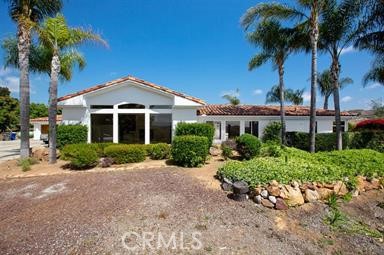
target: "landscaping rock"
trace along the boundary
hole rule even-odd
[[[275,196],[270,196],[269,195],[268,200],[274,204],[276,204],[276,200],[277,201]]]
[[[232,191],[232,184],[231,184],[224,182],[221,184],[221,188],[225,191]]]
[[[262,199],[261,195],[256,195],[253,199],[255,203],[260,204],[262,200]]]
[[[265,207],[270,208],[274,208],[274,204],[267,199],[262,199],[261,204]]]
[[[40,161],[48,161],[49,159],[49,148],[43,147],[39,147],[35,149],[34,147],[32,150],[32,154],[31,152],[32,157]],[[56,155],[57,153],[57,158],[61,157],[60,156],[60,153],[57,149]]]
[[[249,191],[249,187],[247,183],[244,181],[238,181],[234,183],[233,182],[232,189],[233,187],[233,192],[236,194],[245,194]]]
[[[262,188],[261,187],[257,187],[254,189],[254,193],[256,196],[261,194]]]
[[[314,202],[320,199],[320,197],[319,193],[315,190],[314,190],[307,188],[304,193],[305,201],[308,202]]]
[[[276,211],[277,210],[287,210],[288,208],[288,207],[284,200],[280,198],[277,198],[275,206]]]
[[[375,178],[373,178],[367,185],[365,188],[366,190],[379,189],[380,189],[380,180]]]
[[[99,161],[99,165],[103,168],[109,167],[113,164],[113,160],[110,158],[106,157],[104,158],[100,158]]]
[[[266,190],[262,190],[260,194],[263,198],[268,198],[268,191]]]
[[[297,182],[296,181],[297,185],[293,184],[296,187],[293,187],[289,185],[284,185],[283,188],[284,192],[286,197],[285,200],[288,206],[295,206],[304,204],[304,199],[301,192]]]
[[[319,195],[321,200],[326,200],[330,197],[333,192],[334,194],[334,191],[330,189],[324,188],[319,188],[315,190],[317,191]]]
[[[270,186],[273,186],[278,187],[279,185],[279,184],[276,180],[272,180],[270,183]]]
[[[209,151],[210,155],[215,156],[219,156],[221,154],[221,150],[217,148],[213,147],[210,147]]]
[[[297,181],[293,181],[292,183],[292,187],[296,188],[294,189],[299,189],[299,185],[300,186],[298,182]]]
[[[233,182],[229,180],[229,179],[224,177],[223,180],[223,182],[233,185]]]
[[[247,200],[248,196],[245,194],[238,194],[232,193],[234,194],[230,194],[232,195],[230,196],[233,200],[241,202]]]
[[[369,186],[369,182],[365,180],[367,179],[366,178],[362,176],[357,176],[356,179],[357,181],[356,188],[359,192],[363,192],[365,191],[367,186]]]
[[[279,196],[280,194],[280,190],[278,186],[279,185],[274,186],[270,185],[272,186],[268,186],[267,189],[268,193],[273,196]]]
[[[337,181],[335,185],[334,186],[333,191],[338,195],[343,196],[347,194],[348,192],[348,190],[344,182],[341,181]]]

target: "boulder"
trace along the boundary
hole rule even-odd
[[[255,203],[260,204],[262,200],[262,199],[261,195],[258,195],[254,197],[253,200]]]
[[[221,150],[217,148],[213,147],[210,147],[209,151],[210,155],[215,156],[219,156],[221,154]]]
[[[40,148],[33,149],[32,152],[32,157],[40,161],[48,161],[48,159],[49,149],[44,147],[38,147]]]
[[[361,176],[357,176],[356,179],[356,190],[360,192],[361,192],[365,191],[366,181],[365,177]]]
[[[294,187],[293,187],[289,185],[284,185],[283,187],[285,197],[286,196],[285,200],[288,206],[295,206],[304,204],[304,199],[300,190],[298,183],[296,182],[297,185],[293,184]]]
[[[277,199],[276,198],[275,196],[270,196],[269,195],[268,200],[274,204],[276,204]]]
[[[103,168],[109,167],[113,164],[113,160],[111,158],[105,157],[104,158],[100,158],[99,161],[99,165]]]
[[[287,210],[288,208],[288,207],[284,200],[280,198],[277,198],[275,206],[276,211],[277,210]]]
[[[280,190],[278,186],[279,185],[273,186],[271,185],[267,187],[267,192],[268,190],[269,195],[275,196],[279,196],[280,194]]]
[[[262,190],[260,194],[263,198],[268,198],[268,191],[266,190]]]
[[[272,180],[270,183],[271,186],[275,186],[278,187],[279,185],[279,184],[276,180]]]
[[[232,185],[228,183],[224,182],[221,184],[221,188],[225,191],[232,191]]]
[[[380,189],[381,183],[380,185],[380,180],[376,178],[371,179],[373,180],[369,180],[371,181],[367,183],[365,189],[368,190],[376,189]]]
[[[233,188],[233,192],[236,194],[245,194],[249,191],[249,187],[247,183],[244,181],[235,181],[237,182],[233,183],[232,188]]]
[[[340,181],[337,181],[333,188],[333,191],[338,195],[343,196],[347,194],[348,192],[348,190],[344,182]]]
[[[256,196],[261,194],[262,188],[260,187],[256,187],[253,191]]]
[[[319,195],[321,200],[326,200],[330,197],[332,193],[334,193],[333,189],[331,190],[332,189],[322,188],[317,188],[316,191],[317,191]]]
[[[274,208],[274,204],[267,199],[262,199],[261,204],[265,207],[270,208]]]
[[[315,190],[314,190],[307,188],[304,192],[305,201],[308,202],[314,202],[320,199],[320,197],[319,193]]]

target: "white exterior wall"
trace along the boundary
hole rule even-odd
[[[33,126],[34,126],[33,130],[34,130],[33,136],[33,140],[40,140],[41,132],[41,123],[34,123]]]

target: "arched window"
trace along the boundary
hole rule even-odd
[[[123,104],[118,106],[118,109],[145,109],[145,106],[141,104],[130,103],[128,104]]]

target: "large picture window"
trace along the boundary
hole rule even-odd
[[[150,117],[150,142],[153,143],[171,143],[172,129],[172,115],[170,114],[151,114]]]
[[[258,137],[258,132],[259,128],[258,125],[258,121],[245,121],[245,133],[251,134],[257,137]]]
[[[111,114],[91,114],[91,142],[112,142],[113,140],[113,115]]]
[[[118,120],[119,128],[119,143],[138,144],[144,144],[145,134],[144,118],[144,114],[119,114]]]
[[[228,134],[228,138],[231,139],[235,138],[239,136],[240,136],[240,122],[238,121],[227,121],[226,124],[226,133]]]

